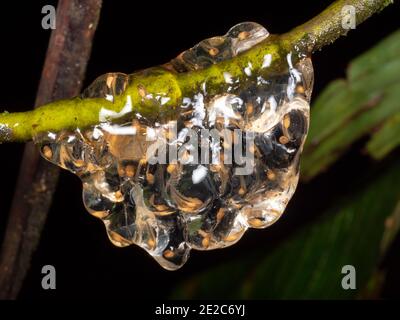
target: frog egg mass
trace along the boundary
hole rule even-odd
[[[182,93],[179,105],[174,106],[175,114],[160,112],[152,118],[134,109],[138,99],[161,110],[172,98],[169,92],[155,92],[145,85],[133,88],[138,92],[137,99],[129,91],[136,74],[108,73],[99,78],[81,95],[82,99],[103,99],[108,102],[123,100],[122,108],[118,113],[104,108],[99,112],[99,124],[90,127],[38,134],[34,139],[44,158],[74,173],[82,180],[84,205],[89,213],[103,221],[109,238],[116,246],[139,245],[155,258],[162,267],[169,270],[179,269],[187,260],[191,249],[210,250],[229,246],[237,242],[248,228],[264,228],[278,221],[296,188],[299,176],[299,160],[309,126],[309,102],[313,81],[313,70],[310,58],[298,52],[289,52],[278,60],[274,54],[259,55],[257,64],[241,60],[237,72],[219,71],[224,81],[217,87],[210,79]],[[273,37],[259,24],[248,22],[234,26],[226,35],[204,40],[163,66],[143,71],[152,74],[161,69],[175,77],[191,74],[195,77],[197,71],[212,67],[243,55],[248,50]]]

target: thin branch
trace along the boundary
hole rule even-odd
[[[313,52],[320,49],[325,46],[331,44],[341,36],[346,35],[350,29],[343,28],[342,23],[345,19],[351,8],[354,8],[356,26],[360,25],[364,21],[374,14],[379,12],[394,1],[392,0],[338,0],[331,5],[318,15],[304,24],[297,27],[282,36],[287,41],[290,43],[294,43],[299,47],[309,52]]]
[[[25,148],[13,201],[0,257],[0,299],[13,299],[17,296],[30,265],[31,257],[37,246],[58,179],[58,169],[39,157],[37,150],[32,143],[28,143]],[[101,5],[101,0],[60,0],[57,9],[57,28],[52,32],[35,105],[40,106],[50,101],[74,96],[79,93],[90,54],[92,41],[99,17]]]
[[[119,113],[128,101],[132,101],[132,110],[150,118],[165,117],[175,117],[183,98],[197,92],[201,85],[207,82],[207,91],[211,94],[225,83],[224,73],[228,72],[233,78],[240,79],[244,77],[244,69],[250,63],[255,74],[262,69],[262,58],[267,54],[272,55],[272,63],[267,72],[281,72],[289,52],[297,52],[293,59],[298,59],[303,54],[309,54],[336,40],[340,36],[349,32],[342,27],[343,9],[344,5],[352,5],[355,9],[357,25],[361,23],[374,13],[378,12],[392,2],[387,0],[338,0],[317,16],[306,23],[281,36],[270,36],[258,45],[229,60],[218,63],[202,70],[183,73],[176,73],[164,67],[151,68],[145,71],[131,75],[129,84],[123,95],[117,96],[113,102],[102,99],[80,99],[64,100],[49,104],[30,112],[7,114],[0,114],[0,142],[13,141],[27,141],[39,133],[48,131],[57,132],[63,129],[83,128],[100,122],[100,110],[105,109]],[[160,91],[169,97],[168,103],[161,105],[146,97],[159,95]]]

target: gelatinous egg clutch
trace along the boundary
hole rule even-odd
[[[181,267],[187,260],[191,249],[206,250],[227,247],[237,242],[248,228],[264,228],[274,223],[281,216],[297,185],[299,174],[299,159],[309,126],[309,101],[313,80],[313,71],[310,58],[302,57],[293,66],[291,52],[285,59],[285,72],[263,76],[254,71],[250,62],[243,70],[240,79],[224,72],[224,82],[215,94],[208,93],[207,80],[189,96],[183,97],[176,118],[151,120],[138,113],[132,112],[121,122],[106,121],[114,111],[102,110],[99,124],[89,128],[42,134],[35,139],[46,159],[78,175],[82,180],[84,205],[90,213],[104,222],[110,240],[117,246],[140,245],[165,268],[171,270]],[[224,36],[207,39],[183,53],[163,67],[177,73],[203,69],[215,63],[232,58],[258,44],[269,36],[267,30],[255,23],[243,23],[234,27]],[[102,98],[112,101],[117,96],[123,95],[131,76],[119,73],[109,73],[99,78],[83,93],[82,98]],[[273,57],[267,54],[262,57],[262,68],[268,70]],[[161,93],[151,98],[161,105],[170,98]],[[130,111],[135,103],[128,94],[124,109]]]

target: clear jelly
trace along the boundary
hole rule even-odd
[[[99,124],[88,128],[55,133],[49,132],[38,135],[35,140],[46,159],[78,175],[83,182],[83,202],[89,213],[103,221],[110,239],[116,246],[140,245],[165,268],[171,270],[181,267],[187,260],[191,249],[208,250],[229,246],[237,242],[248,228],[264,228],[278,221],[295,190],[299,175],[299,160],[309,125],[309,101],[313,80],[313,71],[310,58],[303,57],[292,66],[292,54],[287,54],[285,72],[263,76],[254,71],[250,63],[243,70],[243,77],[236,79],[229,74],[224,74],[225,81],[217,94],[207,94],[207,82],[190,95],[183,97],[176,119],[152,121],[137,113],[127,111],[129,117],[122,122],[111,122],[106,120],[121,115],[103,109]],[[255,23],[248,22],[235,26],[224,36],[207,39],[173,59],[166,67],[179,73],[202,69],[235,56],[266,39],[269,35],[266,29]],[[83,98],[103,98],[111,102],[126,91],[131,76],[121,73],[109,73],[100,77],[82,94]],[[268,70],[273,56],[264,55],[261,68]],[[169,97],[161,93],[157,101],[161,106]],[[136,103],[127,95],[126,107]]]

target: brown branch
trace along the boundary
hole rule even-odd
[[[11,208],[0,259],[0,299],[15,299],[19,292],[26,274],[29,268],[32,255],[38,244],[43,226],[45,222],[55,188],[57,184],[59,172],[57,168],[40,158],[39,154],[32,143],[28,143],[25,148],[15,192]],[[79,94],[90,54],[93,36],[96,29],[101,7],[101,0],[60,0],[57,8],[56,29],[52,32],[35,104],[39,106],[54,100],[69,98]]]

